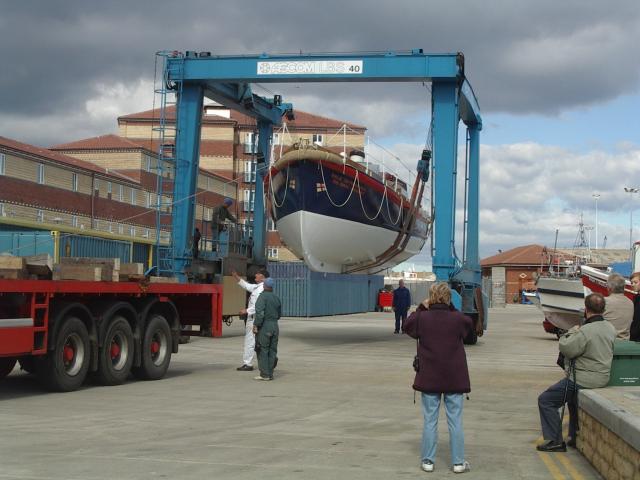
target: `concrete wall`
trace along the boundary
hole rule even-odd
[[[506,272],[505,267],[491,267],[491,303],[492,307],[504,307],[506,302]]]

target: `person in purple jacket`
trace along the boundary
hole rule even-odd
[[[436,454],[438,417],[441,399],[443,397],[448,424],[453,472],[462,474],[470,469],[469,464],[464,457],[464,436],[462,420],[464,394],[470,392],[470,382],[463,340],[473,328],[471,319],[454,308],[451,304],[451,292],[446,282],[438,282],[431,287],[428,305],[421,304],[415,312],[411,314],[405,323],[404,328],[406,334],[418,340],[418,367],[415,377],[413,388],[421,393],[422,407],[424,419],[421,454],[421,469],[428,472],[433,472]]]

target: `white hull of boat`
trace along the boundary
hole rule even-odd
[[[276,227],[285,244],[313,270],[322,272],[341,273],[362,263],[369,263],[386,251],[395,241],[398,235],[396,232],[383,228],[300,210],[286,216],[276,222]],[[426,239],[414,236],[409,241],[404,250],[384,264],[359,273],[375,273],[387,268],[391,268],[419,253],[425,244]]]
[[[583,318],[585,293],[588,293],[579,278],[570,278],[540,277],[537,282],[537,290],[540,301],[540,307],[544,314],[546,319],[555,326],[564,330],[567,330],[576,325],[580,324]]]

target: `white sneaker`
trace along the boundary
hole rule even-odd
[[[463,473],[467,472],[471,470],[469,462],[465,461],[464,462],[463,464],[457,464],[453,465],[453,472],[456,473]]]
[[[423,461],[421,465],[422,470],[426,472],[433,472],[434,470],[434,465],[432,462],[428,461]]]

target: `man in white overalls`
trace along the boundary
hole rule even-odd
[[[238,281],[239,286],[250,293],[247,308],[239,311],[242,315],[246,314],[247,318],[245,326],[244,348],[243,355],[243,365],[237,368],[238,371],[252,371],[254,368],[252,364],[255,353],[255,336],[253,332],[253,328],[255,313],[255,305],[257,300],[263,289],[263,282],[269,275],[266,269],[260,269],[255,275],[255,284],[250,283],[240,277],[236,271],[232,272],[233,277]]]

